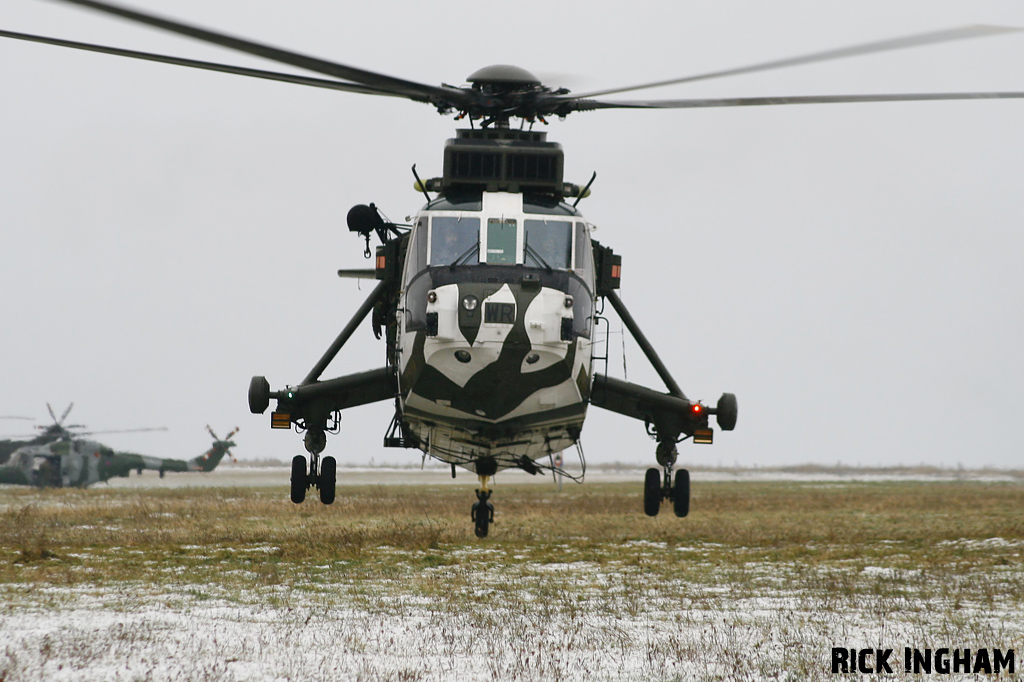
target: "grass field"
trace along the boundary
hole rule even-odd
[[[496,487],[496,521],[487,540],[474,538],[469,517],[470,487],[369,485],[340,488],[335,505],[291,505],[283,488],[29,490],[0,488],[0,682],[31,680],[691,680],[830,679],[830,647],[1011,648],[1024,657],[1024,485],[1016,482],[695,482],[689,519],[643,516],[639,483],[568,485],[562,493],[541,484]]]

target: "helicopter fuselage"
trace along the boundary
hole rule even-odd
[[[487,475],[559,452],[577,442],[586,412],[592,378],[592,330],[596,295],[590,227],[574,208],[565,203],[514,192],[479,192],[463,197],[453,194],[430,202],[416,215],[407,244],[398,306],[396,356],[399,406],[404,424],[422,450],[432,456]]]
[[[387,400],[395,402],[395,414],[382,442],[385,447],[415,448],[438,460],[475,472],[481,480],[471,512],[477,536],[485,537],[494,514],[489,480],[499,471],[516,467],[534,475],[546,470],[567,476],[556,454],[578,443],[590,404],[640,421],[657,444],[655,457],[663,470],[649,469],[645,479],[645,513],[656,515],[663,499],[672,499],[674,514],[685,517],[689,510],[689,472],[673,472],[680,442],[713,443],[708,417],[715,414],[723,431],[734,429],[738,410],[735,395],[726,393],[714,407],[687,398],[615,291],[620,287],[622,257],[591,238],[592,227],[575,208],[597,176],[583,186],[563,182],[563,151],[541,131],[510,128],[500,125],[463,128],[445,143],[443,176],[422,181],[413,167],[417,190],[425,193],[428,203],[403,226],[388,221],[374,204],[354,206],[347,214],[348,229],[365,239],[364,256],[371,257],[370,240],[375,233],[380,240],[373,269],[339,269],[339,277],[375,278],[379,282],[302,382],[273,392],[265,376],[253,376],[248,390],[249,411],[260,415],[276,400],[270,428],[300,430],[309,456],[292,457],[290,499],[302,503],[309,489],[317,488],[321,502],[331,505],[336,496],[337,459],[324,453],[328,434],[340,432],[342,410]],[[595,372],[595,361],[607,359],[607,352],[594,356],[595,328],[603,321],[597,302],[609,302],[668,389],[663,392]],[[374,334],[386,338],[386,366],[325,380],[323,373],[371,310]]]
[[[63,439],[49,444],[23,446],[13,454],[0,479],[4,483],[26,484],[38,487],[83,487],[118,476],[127,476],[131,468],[158,468],[160,459],[138,456],[138,462],[132,460],[133,467],[129,467],[124,456],[97,442],[81,439],[72,441]]]
[[[234,443],[230,440],[216,441],[206,453],[190,460],[167,459],[125,452],[118,452],[98,442],[82,439],[62,440],[50,443],[24,446],[13,453],[8,463],[0,468],[0,483],[41,487],[85,487],[117,477],[128,477],[131,471],[155,470],[162,478],[165,472],[204,472],[213,470]]]

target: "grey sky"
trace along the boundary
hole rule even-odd
[[[712,464],[856,463],[1021,466],[1017,422],[1024,410],[1022,259],[1024,255],[1024,101],[994,101],[756,107],[728,110],[588,112],[546,127],[566,151],[566,180],[582,183],[597,170],[593,196],[580,203],[599,240],[623,255],[623,298],[688,396],[714,403],[723,390],[739,395],[738,430],[716,434],[715,446],[681,446],[683,461]],[[265,374],[275,388],[301,380],[369,290],[333,275],[338,267],[363,267],[362,245],[344,226],[349,206],[374,201],[395,221],[421,206],[408,168],[415,162],[423,177],[440,175],[442,145],[458,124],[417,103],[324,91],[4,40],[0,42],[0,290],[4,291],[0,413],[39,416],[77,402],[71,420],[97,428],[167,425],[170,432],[106,437],[108,444],[161,457],[192,457],[208,445],[205,423],[222,432],[239,425],[237,456],[285,458],[302,451],[299,435],[269,430],[269,416],[249,415],[244,394],[250,375]],[[194,0],[134,0],[134,6],[275,45],[421,82],[459,84],[481,65],[511,62],[577,92],[645,82],[972,23],[1024,26],[1024,5],[1018,2],[911,0],[904,2],[569,2],[552,4]],[[626,94],[619,99],[1003,90],[1024,90],[1024,33]],[[3,29],[278,70],[287,68],[52,2],[4,0]],[[390,405],[347,410],[342,435],[330,438],[328,452],[347,462],[414,462],[418,453],[380,448]],[[582,435],[588,460],[653,462],[654,446],[639,423],[593,408]],[[334,375],[381,366],[384,350],[366,325],[327,372]],[[628,337],[625,342],[628,379],[659,388],[659,380]],[[623,376],[622,337],[614,336],[610,374]]]

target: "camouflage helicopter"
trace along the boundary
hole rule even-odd
[[[876,42],[680,78],[578,94],[546,86],[531,73],[513,66],[488,66],[470,75],[466,86],[428,85],[300,54],[94,0],[62,1],[327,76],[309,77],[3,31],[0,36],[84,50],[346,92],[409,99],[470,122],[445,144],[442,177],[423,180],[412,170],[426,203],[407,226],[388,221],[373,204],[355,206],[348,214],[348,227],[366,241],[365,256],[376,256],[373,269],[339,271],[339,276],[375,278],[379,283],[303,381],[274,392],[264,376],[253,377],[247,393],[250,411],[262,415],[275,400],[270,428],[300,430],[309,458],[298,454],[292,461],[291,499],[298,504],[313,487],[327,505],[335,499],[336,462],[324,453],[328,433],[338,433],[342,409],[391,400],[396,408],[383,445],[409,448],[479,475],[481,483],[471,514],[477,536],[486,536],[494,515],[489,481],[500,469],[519,468],[531,473],[554,468],[553,455],[576,445],[590,404],[642,421],[655,442],[658,467],[646,471],[643,510],[653,517],[667,499],[678,517],[689,512],[690,480],[685,468],[674,472],[679,442],[713,443],[712,415],[724,432],[735,428],[738,411],[736,396],[726,392],[714,405],[687,398],[618,296],[622,258],[590,237],[592,226],[577,208],[595,178],[581,186],[564,181],[562,148],[533,127],[551,117],[604,109],[673,109],[798,104],[1024,97],[1022,92],[988,92],[607,101],[608,95],[1002,33],[1000,27],[968,27]],[[666,386],[662,391],[613,378],[597,370],[603,356],[598,343],[604,303],[610,303]],[[373,331],[386,345],[385,367],[323,380],[324,370],[370,313]],[[382,242],[373,254],[369,241],[374,235]]]
[[[61,440],[69,440],[89,435],[112,434],[157,431],[167,431],[166,427],[153,427],[129,429],[94,431],[81,431],[86,427],[82,424],[64,424],[75,403],[71,402],[59,419],[48,402],[46,406],[53,423],[45,426],[39,425],[33,427],[40,433],[26,436],[15,436],[9,439],[0,440],[0,464],[7,462],[11,454],[17,450],[27,445],[38,446]],[[7,416],[0,419],[32,420],[32,417]]]
[[[231,439],[239,429],[235,428],[222,440],[207,426],[208,431],[214,440],[212,446],[204,453],[190,460],[164,459],[126,452],[118,452],[97,442],[84,439],[63,439],[44,444],[23,446],[13,453],[8,464],[0,468],[0,484],[29,485],[36,487],[84,487],[116,477],[128,477],[133,469],[141,476],[143,470],[157,470],[162,479],[166,472],[209,472],[215,469],[225,455],[231,456],[230,449],[236,445]]]

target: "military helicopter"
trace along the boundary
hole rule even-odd
[[[116,477],[128,477],[133,469],[141,476],[143,470],[156,470],[162,479],[166,472],[209,472],[215,469],[225,455],[231,456],[230,449],[236,445],[231,439],[237,432],[237,427],[221,440],[208,425],[208,431],[214,440],[210,448],[202,454],[190,460],[164,459],[126,452],[118,452],[97,442],[79,438],[58,440],[43,444],[22,446],[12,454],[8,465],[0,467],[0,483],[41,487],[84,487]]]
[[[166,431],[167,427],[153,427],[130,429],[91,431],[82,431],[86,426],[82,424],[64,424],[74,405],[72,401],[58,420],[53,409],[48,402],[47,409],[53,423],[45,426],[36,425],[35,429],[40,432],[34,435],[16,436],[10,439],[0,440],[0,464],[7,462],[11,454],[17,450],[27,445],[35,446],[48,444],[60,440],[69,440],[91,435],[161,431]],[[29,417],[11,416],[0,418],[7,419],[33,420]]]
[[[366,256],[374,234],[380,241],[372,271],[340,271],[341,276],[372,277],[379,282],[331,346],[300,383],[273,392],[265,377],[255,376],[249,386],[249,410],[260,415],[276,400],[270,427],[303,431],[308,458],[293,458],[291,498],[298,504],[314,486],[325,504],[335,500],[335,458],[323,455],[327,434],[340,431],[340,410],[379,401],[394,401],[395,411],[384,446],[415,448],[432,457],[474,472],[482,479],[471,514],[477,536],[486,536],[493,517],[489,480],[501,469],[520,468],[533,474],[551,466],[542,461],[578,443],[588,406],[595,405],[642,421],[656,443],[657,468],[647,470],[643,510],[654,516],[667,498],[679,517],[689,512],[689,474],[674,469],[679,441],[712,444],[711,415],[723,431],[735,428],[738,411],[736,396],[726,393],[712,406],[685,396],[616,293],[621,279],[621,258],[591,238],[591,225],[577,209],[594,179],[582,186],[564,181],[562,148],[533,127],[551,117],[604,109],[670,109],[822,103],[1021,98],[1021,92],[989,92],[607,101],[608,95],[1002,33],[1000,27],[968,27],[870,43],[691,76],[577,94],[547,86],[529,72],[513,66],[491,66],[474,72],[463,87],[423,84],[296,53],[94,0],[63,1],[328,76],[315,78],[8,32],[5,37],[352,93],[402,98],[424,103],[470,124],[445,144],[443,177],[415,180],[427,203],[406,225],[390,222],[373,204],[353,207],[347,224],[366,241]],[[603,359],[597,343],[604,302],[610,303],[668,389],[661,391],[609,377],[595,366]],[[385,367],[323,381],[323,372],[371,311],[373,331],[386,342]]]

